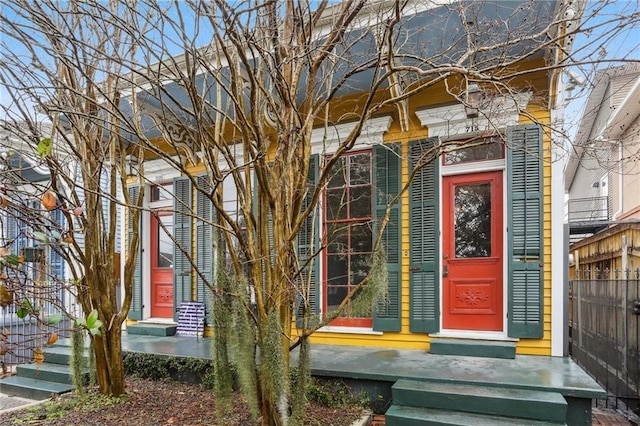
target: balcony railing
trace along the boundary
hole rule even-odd
[[[571,234],[592,234],[607,227],[610,220],[609,206],[608,197],[602,196],[600,197],[582,198],[569,200],[568,205],[568,220]]]

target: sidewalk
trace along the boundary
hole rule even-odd
[[[8,412],[25,408],[29,406],[40,404],[45,401],[39,401],[27,399],[22,398],[14,396],[6,395],[0,392],[0,413]]]

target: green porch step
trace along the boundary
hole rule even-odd
[[[170,324],[166,325],[162,324],[138,324],[127,325],[127,334],[132,335],[160,336],[164,337],[167,336],[172,336],[176,334],[177,325]]]
[[[556,424],[564,424],[567,414],[567,402],[560,393],[534,390],[496,387],[484,384],[475,385],[449,382],[436,382],[400,379],[392,386],[393,404],[397,405],[424,408],[460,411],[481,414],[554,422]]]
[[[53,364],[68,365],[70,364],[72,350],[70,346],[56,344],[56,345],[48,347],[44,349],[44,362],[49,364]],[[85,364],[88,357],[88,348],[86,348],[84,357],[85,359]]]
[[[514,342],[472,340],[442,339],[436,338],[430,341],[430,353],[440,355],[454,355],[492,358],[511,359],[515,359],[516,345]]]
[[[69,365],[55,364],[46,362],[40,365],[34,364],[25,364],[17,366],[17,376],[43,381],[57,382],[59,383],[72,384],[71,371]],[[88,383],[89,373],[88,369],[84,368],[82,374],[86,383]]]
[[[469,426],[531,426],[558,425],[558,423],[550,423],[545,421],[541,421],[509,417],[504,417],[491,415],[427,408],[392,405],[387,411],[385,415],[385,426],[415,426],[446,425]]]
[[[55,395],[69,392],[73,390],[73,386],[69,384],[18,376],[17,375],[0,379],[0,386],[3,394],[11,395],[34,400],[43,400],[48,399]]]

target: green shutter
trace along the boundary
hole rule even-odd
[[[191,182],[189,178],[180,177],[174,179],[173,183],[174,195],[174,211],[173,216],[174,236],[176,243],[174,246],[174,262],[173,266],[174,274],[174,318],[178,320],[178,309],[182,301],[192,301],[191,275],[192,267],[188,254],[191,254],[192,244],[192,229],[191,227],[192,217],[189,213],[191,212],[191,201],[192,197]]]
[[[439,221],[439,185],[438,172],[439,157],[435,157],[428,151],[437,144],[438,138],[431,138],[410,143],[409,148],[410,173],[418,166],[425,164],[415,175],[410,186],[409,218],[410,222],[410,332],[430,333],[439,331],[439,235],[438,231]]]
[[[213,205],[209,197],[203,191],[210,192],[211,188],[210,180],[208,175],[202,175],[197,177],[197,182],[200,189],[196,194],[196,266],[199,272],[196,277],[196,283],[197,301],[204,303],[208,322],[211,323],[211,297],[210,297],[214,271],[213,228],[212,222],[213,216]]]
[[[131,306],[128,315],[129,319],[136,320],[143,320],[142,285],[143,276],[142,271],[142,233],[140,225],[139,234],[139,242],[138,252],[136,256],[135,265],[133,276],[132,297]],[[127,241],[131,241],[134,232],[133,227],[132,210],[129,210],[127,226],[128,233],[128,237]],[[128,187],[129,200],[137,200],[140,189],[138,185]]]
[[[509,269],[508,306],[508,333],[510,337],[539,338],[543,337],[543,274],[542,270],[543,250],[543,204],[542,153],[542,130],[538,125],[514,126],[508,129],[507,139],[508,143],[507,161],[508,187],[508,262]]]
[[[320,311],[319,306],[319,257],[317,254],[319,247],[319,215],[317,211],[311,214],[305,221],[298,234],[297,241],[297,245],[299,264],[303,265],[308,261],[311,256],[315,256],[310,263],[301,273],[299,282],[302,284],[310,283],[309,293],[307,297],[308,304],[305,306],[303,294],[299,293],[298,298],[296,318],[296,323],[299,328],[303,326],[302,320],[307,308],[310,315],[319,315]],[[308,191],[302,206],[303,211],[308,207],[314,191],[317,182],[319,171],[319,154],[314,154],[309,159],[308,182]]]
[[[401,232],[400,221],[400,203],[396,202],[391,209],[388,223],[382,236],[387,256],[388,286],[388,301],[384,304],[380,303],[374,308],[373,329],[377,331],[392,331],[397,332],[401,330],[401,295],[400,276],[401,259],[400,236]],[[397,143],[392,145],[374,145],[374,220],[376,224],[384,217],[390,199],[399,193],[401,176],[400,147]]]

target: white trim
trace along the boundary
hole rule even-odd
[[[451,137],[472,132],[494,132],[505,127],[518,124],[520,111],[524,111],[531,97],[531,92],[517,94],[512,97],[502,96],[491,98],[480,108],[481,116],[476,119],[467,119],[463,104],[458,103],[440,107],[419,110],[415,113],[423,127],[429,128],[429,137],[451,138]]]
[[[561,159],[563,155],[561,145],[553,142],[551,170],[551,356],[564,356],[565,338],[564,329],[565,325],[565,295],[564,288],[565,272],[568,260],[565,256],[564,215],[564,163]]]
[[[473,162],[451,165],[441,165],[441,176],[447,176],[456,175],[485,172],[502,170],[506,170],[506,163],[505,159],[499,159],[495,160],[491,160],[478,162]],[[439,158],[438,161],[442,161]]]
[[[383,335],[383,332],[375,331],[371,328],[365,327],[360,327],[338,326],[332,326],[328,325],[316,330],[319,332],[323,332],[345,334],[349,334],[372,335]]]
[[[327,126],[314,129],[311,138],[312,154],[330,154],[338,148],[351,133],[356,126],[356,122],[351,122],[347,123],[343,123],[333,126]],[[365,121],[360,134],[356,140],[354,147],[349,151],[354,151],[360,149],[368,149],[372,146],[384,143],[384,133],[388,131],[393,120],[391,116],[382,116],[384,117],[373,118]]]
[[[506,159],[502,159],[465,163],[445,166],[441,165],[439,176],[439,231],[439,252],[441,258],[439,262],[439,284],[440,294],[439,301],[440,307],[439,326],[440,332],[429,336],[493,340],[509,340],[508,334],[508,239],[507,230],[508,226],[507,205],[507,184]],[[444,207],[443,190],[445,177],[497,171],[502,172],[502,234],[503,244],[502,261],[503,265],[502,276],[502,293],[503,311],[502,332],[494,332],[463,330],[448,330],[443,327],[444,315],[444,297],[443,266],[442,257],[444,244],[443,240],[444,234],[443,224],[444,216]]]
[[[141,284],[142,298],[142,303],[143,305],[141,315],[142,320],[148,319],[151,315],[151,269],[150,265],[151,245],[151,236],[150,232],[151,228],[151,217],[150,212],[142,209],[140,220],[141,220],[142,238],[140,238],[140,243],[142,252],[140,253],[141,261],[140,267],[142,276]],[[149,191],[145,190],[143,205],[148,204]]]
[[[158,160],[150,160],[144,162],[144,172],[145,184],[149,186],[149,183],[158,184],[168,183],[173,180],[173,178],[180,176],[180,172],[176,169],[168,162],[159,158]],[[171,157],[177,161],[179,157]]]

